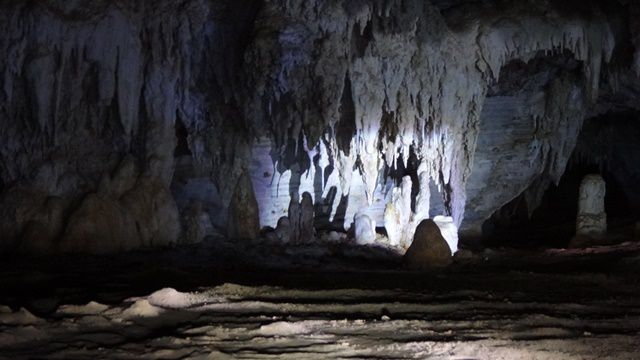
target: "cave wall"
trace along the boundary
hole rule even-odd
[[[37,2],[0,3],[0,77],[0,178],[4,184],[0,201],[2,249],[48,252],[55,251],[109,252],[177,243],[192,231],[188,216],[206,219],[221,230],[237,179],[250,175],[259,202],[262,225],[273,225],[291,200],[309,190],[316,204],[316,213],[348,225],[355,212],[367,212],[378,221],[395,188],[400,186],[403,169],[415,168],[413,187],[432,191],[429,215],[451,215],[457,225],[463,224],[467,199],[478,196],[467,188],[472,171],[482,111],[489,85],[499,79],[501,68],[513,59],[529,60],[541,52],[570,52],[581,64],[585,103],[596,101],[603,65],[611,60],[616,41],[608,16],[596,4],[570,12],[563,2],[428,2],[420,0],[312,1],[195,0],[126,2],[45,0]],[[553,112],[574,100],[566,85],[545,92],[544,122],[551,129],[568,126],[567,137],[578,127],[565,114]],[[560,145],[550,137],[540,165],[554,163],[548,174],[560,173],[573,140],[563,138]]]
[[[500,81],[490,87],[481,115],[480,127],[474,161],[469,182],[466,187],[467,195],[464,224],[460,230],[462,237],[475,238],[482,236],[482,226],[485,220],[504,205],[523,194],[530,214],[537,208],[545,191],[550,184],[559,182],[572,153],[589,106],[586,96],[587,91],[581,63],[576,61],[568,53],[551,56],[541,53],[526,64],[519,60],[506,65],[501,71]]]

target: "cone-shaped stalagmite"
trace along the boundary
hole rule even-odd
[[[404,256],[405,263],[408,268],[416,270],[447,266],[452,263],[452,256],[451,249],[442,235],[438,226],[432,219],[426,219],[421,222],[416,229],[413,241],[411,245]]]

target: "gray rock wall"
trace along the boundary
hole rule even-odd
[[[263,226],[277,221],[290,198],[298,199],[309,184],[316,209],[351,220],[354,213],[366,213],[380,225],[382,213],[405,169],[414,165],[439,191],[431,191],[431,201],[441,209],[429,215],[451,214],[456,225],[463,223],[469,182],[487,86],[499,77],[501,67],[513,59],[529,59],[539,52],[566,50],[582,63],[587,101],[597,98],[602,65],[611,59],[616,40],[607,19],[595,5],[590,10],[573,13],[543,2],[456,5],[445,9],[422,0],[318,1],[189,0],[173,1],[68,1],[47,0],[38,2],[2,2],[0,10],[0,74],[0,177],[3,188],[0,203],[4,233],[0,249],[21,249],[25,236],[35,237],[45,252],[61,250],[103,252],[178,242],[180,230],[167,231],[172,239],[153,240],[161,230],[158,224],[172,223],[193,199],[201,202],[215,226],[226,222],[216,214],[225,213],[240,175],[247,169],[261,169],[251,175],[260,210]],[[580,128],[551,113],[573,99],[565,95],[551,98],[546,106],[549,127]],[[549,140],[550,147],[563,146],[545,153],[555,155],[551,176],[560,171],[573,142]],[[179,144],[176,123],[184,127],[188,167],[176,166],[176,148]],[[89,247],[83,244],[88,234],[112,227],[123,229],[111,236],[120,246],[107,238]],[[136,193],[125,195],[150,205],[121,212],[131,201],[123,198],[125,187]],[[124,159],[132,159],[137,171],[124,171]],[[208,191],[196,191],[188,184],[207,183]],[[115,169],[122,177],[121,183],[113,184]],[[166,196],[173,182],[174,196]],[[106,197],[101,189],[111,189]]]

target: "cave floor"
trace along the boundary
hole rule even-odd
[[[6,258],[0,265],[0,354],[0,358],[95,359],[325,359],[329,358],[358,359],[639,359],[640,351],[640,243],[633,243],[583,250],[551,250],[529,251],[498,249],[458,257],[450,268],[425,272],[403,271],[398,255],[384,249],[338,245],[264,246],[260,244],[217,240],[196,246],[170,250],[131,253],[119,256],[61,257],[53,259]]]

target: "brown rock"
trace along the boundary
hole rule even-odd
[[[172,195],[161,179],[157,178],[143,176],[139,178],[137,184],[133,189],[122,196],[120,203],[135,220],[136,225],[140,238],[141,246],[148,247],[160,247],[175,244],[180,234],[181,227],[179,211]]]
[[[19,185],[5,190],[0,196],[0,249],[5,248],[11,248],[18,245],[22,233],[27,225],[31,220],[43,207],[47,198],[47,194],[31,187]]]
[[[48,198],[44,205],[40,210],[26,225],[22,237],[21,250],[28,253],[39,254],[46,254],[52,251],[55,243],[62,234],[64,230],[65,214],[65,203],[63,198],[53,196]]]
[[[438,267],[442,267],[450,265],[452,261],[452,254],[449,246],[442,235],[438,226],[430,219],[426,219],[421,222],[416,229],[413,241],[411,245],[404,256],[405,263],[408,268],[417,270]]]
[[[75,252],[99,254],[113,253],[132,249],[141,246],[135,222],[130,214],[117,200],[95,194],[89,194],[70,218],[65,233],[59,245],[59,250],[63,252]]]

